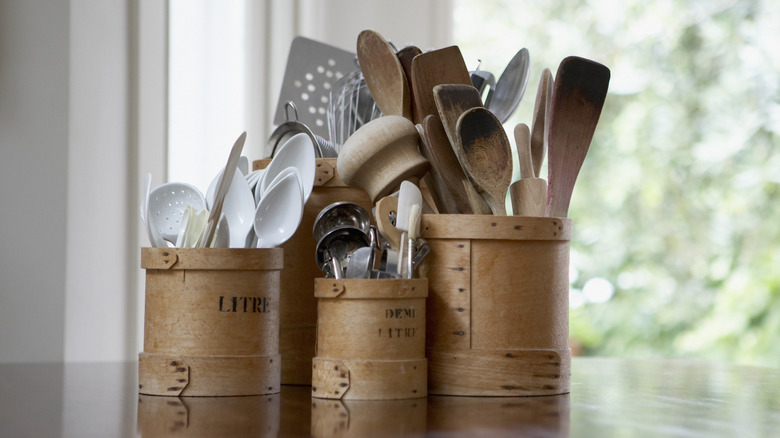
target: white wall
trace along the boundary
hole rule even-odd
[[[62,329],[64,325],[66,229],[67,169],[69,24],[67,2],[55,2],[48,4],[19,0],[0,0],[0,203],[0,348],[0,361],[52,361],[61,359],[63,352]]]

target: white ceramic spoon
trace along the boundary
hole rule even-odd
[[[288,167],[296,167],[300,173],[301,177],[301,184],[304,194],[304,204],[307,202],[312,191],[315,177],[316,167],[316,160],[311,138],[306,133],[300,133],[295,135],[281,145],[276,154],[267,167],[265,172],[258,185],[263,197],[267,191],[276,176]]]
[[[229,224],[230,234],[230,248],[244,248],[247,234],[252,227],[252,223],[254,218],[255,206],[254,197],[241,171],[237,169],[234,176],[224,202],[222,212],[227,218]],[[221,177],[223,169],[216,176],[209,187],[206,197],[209,209],[213,208],[213,204],[217,186]]]
[[[147,214],[147,219],[157,230],[161,238],[172,243],[176,241],[181,225],[182,216],[187,205],[191,205],[197,211],[206,210],[206,202],[202,193],[196,188],[190,184],[178,182],[172,182],[161,185],[151,191]]]
[[[302,219],[304,203],[299,182],[294,173],[288,173],[267,190],[256,209],[254,224],[254,230],[257,237],[257,248],[274,248],[284,243],[295,233]]]

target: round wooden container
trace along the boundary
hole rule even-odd
[[[425,356],[425,314],[427,290],[427,279],[398,280],[394,279],[332,279],[320,278],[315,280],[315,295],[318,299],[317,343],[312,365],[312,396],[318,398],[353,400],[381,400],[418,398],[427,396],[427,362]]]
[[[144,350],[139,356],[139,392],[143,394],[177,396],[221,396],[270,394],[279,392],[281,359],[279,352],[279,272],[283,265],[283,250],[279,248],[267,249],[225,249],[142,248],[141,265],[146,271],[144,330]]]
[[[429,394],[497,396],[548,395],[569,393],[571,352],[568,346],[569,243],[572,233],[572,220],[565,218],[471,215],[422,215],[421,236],[429,241],[431,252],[418,269],[421,277],[429,278],[429,292],[427,306],[426,355],[429,361]]]
[[[297,232],[283,245],[285,262],[280,278],[281,283],[280,310],[280,351],[283,357],[281,383],[286,384],[310,385],[312,380],[311,365],[315,350],[317,310],[317,301],[312,293],[313,279],[324,276],[315,261],[316,243],[312,236],[314,221],[323,208],[335,202],[347,201],[356,203],[371,211],[373,205],[365,192],[360,189],[349,187],[339,178],[336,169],[337,158],[316,158],[317,172],[312,193],[304,208],[304,214]],[[253,169],[265,169],[270,162],[270,158],[253,162]]]

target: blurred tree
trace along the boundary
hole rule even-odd
[[[780,365],[780,303],[780,156],[776,151],[780,135],[780,51],[772,45],[780,43],[780,2],[768,0],[688,1],[593,0],[588,2],[487,0],[478,2],[455,0],[455,39],[472,69],[481,58],[482,68],[498,75],[515,52],[525,46],[531,53],[531,77],[522,106],[506,126],[530,122],[538,78],[544,66],[555,70],[565,56],[578,55],[601,62],[612,70],[611,88],[589,154],[579,176],[570,211],[576,232],[571,245],[571,336],[585,354],[631,356],[684,356],[772,366]]]

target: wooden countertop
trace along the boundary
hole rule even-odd
[[[137,394],[137,363],[29,364],[0,364],[0,437],[222,436],[474,436],[595,437],[599,436],[684,437],[776,437],[780,428],[780,370],[687,360],[634,360],[603,358],[574,358],[570,395],[535,397],[466,397],[438,396],[402,401],[339,401],[312,399],[309,386],[283,386],[280,394],[253,397],[177,398],[146,396]]]

